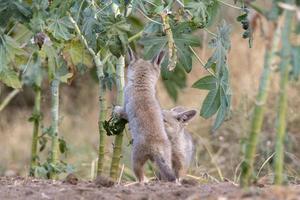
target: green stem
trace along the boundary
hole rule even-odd
[[[20,91],[19,89],[14,89],[13,91],[9,93],[7,97],[0,103],[0,113],[9,103]]]
[[[101,174],[103,170],[104,160],[105,140],[106,135],[105,131],[103,127],[103,123],[106,117],[105,95],[104,85],[103,81],[104,77],[103,68],[103,62],[101,61],[100,54],[96,54],[94,50],[88,46],[87,40],[86,39],[81,32],[76,22],[73,18],[70,13],[68,13],[69,17],[70,20],[74,27],[76,32],[80,38],[81,41],[92,56],[97,69],[97,74],[99,81],[99,106],[100,108],[98,120],[99,138],[98,160],[97,176]]]
[[[241,8],[230,4],[225,2],[221,0],[216,0],[222,4],[232,8],[235,9],[241,10]]]
[[[291,47],[289,39],[291,32],[293,13],[294,12],[286,10],[285,13],[285,26],[282,33],[282,59],[280,67],[280,89],[279,96],[280,94],[278,105],[277,128],[275,151],[275,164],[274,168],[275,172],[275,184],[279,185],[282,184],[283,179],[284,151],[284,142],[286,131],[286,122],[287,106],[288,108],[287,101],[287,89],[289,76],[290,64]],[[294,0],[290,0],[286,3],[294,4]]]
[[[40,125],[41,115],[41,88],[40,86],[36,86],[34,90],[35,92],[35,98],[33,115],[33,132],[32,141],[31,152],[31,156],[30,173],[29,171],[30,176],[35,176],[35,174],[34,172],[37,165],[38,153],[37,154],[38,138]]]
[[[116,67],[117,90],[117,105],[122,106],[124,105],[124,89],[125,81],[124,76],[125,60],[123,56],[120,56],[120,57],[117,62]],[[110,175],[115,181],[118,177],[119,165],[121,157],[122,151],[123,133],[121,133],[115,137],[113,152],[112,160],[111,164]]]
[[[54,79],[51,83],[51,102],[52,100],[51,109],[51,143],[52,141],[51,148],[51,157],[50,164],[53,166],[51,167],[56,167],[57,163],[58,163],[59,149],[58,135],[59,123],[59,88],[60,82],[58,79]],[[50,177],[48,178],[55,179],[56,177],[56,172],[52,172],[54,171],[50,172]]]
[[[94,63],[98,63],[97,70],[99,85],[99,113],[98,120],[99,140],[98,159],[97,176],[100,176],[103,171],[104,161],[105,149],[105,145],[106,135],[105,130],[103,126],[103,124],[106,118],[106,111],[105,92],[105,88],[103,80],[104,76],[103,75],[103,66],[98,61]]]
[[[255,158],[257,144],[259,135],[260,135],[263,121],[265,106],[268,94],[269,85],[271,74],[271,65],[274,58],[276,54],[280,40],[281,25],[278,23],[273,39],[273,43],[271,48],[267,45],[265,54],[263,71],[260,80],[259,90],[256,98],[256,102],[253,116],[251,122],[250,134],[248,140],[247,138],[246,151],[244,156],[244,160],[242,166],[241,178],[240,182],[243,187],[248,187],[251,180],[253,176],[253,166]]]
[[[128,41],[129,43],[141,37],[143,33],[144,30],[141,30],[141,31],[137,33],[129,38],[128,37]]]

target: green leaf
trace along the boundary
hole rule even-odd
[[[210,75],[206,76],[200,79],[193,84],[192,87],[195,88],[206,90],[211,90],[216,89],[217,85],[217,80],[213,75]]]
[[[10,18],[13,18],[21,22],[28,22],[32,14],[32,12],[30,8],[27,3],[23,1],[9,0],[0,0],[0,26],[5,27],[8,23],[10,20]]]
[[[182,66],[178,66],[171,72],[167,69],[167,65],[163,65],[162,68],[162,73],[163,83],[165,87],[165,88],[172,99],[176,102],[178,98],[178,91],[186,87],[186,81],[187,79],[185,71]]]
[[[205,1],[198,0],[194,1],[189,1],[185,7],[192,15],[192,19],[195,24],[200,28],[202,28],[206,27],[211,24],[217,14],[219,6],[218,2],[215,0]]]
[[[177,56],[178,60],[177,62],[177,66],[182,66],[186,72],[190,72],[192,68],[192,53],[189,46],[193,46],[197,47],[201,45],[199,38],[190,34],[193,29],[190,24],[185,22],[177,23],[173,22],[170,18],[171,23],[170,23],[173,34],[173,37],[177,51]],[[161,29],[152,29],[158,31],[147,35],[140,40],[141,44],[144,45],[144,56],[146,59],[150,59],[159,53],[163,48],[167,52],[167,41],[168,43],[167,37],[163,34]],[[169,63],[163,63],[167,65]]]
[[[218,28],[218,32],[217,37],[212,39],[210,42],[210,47],[214,48],[214,51],[212,55],[208,60],[208,61],[205,66],[206,68],[210,68],[216,65],[216,71],[217,77],[222,69],[222,68],[227,67],[227,52],[230,48],[230,28],[224,21],[223,24]]]
[[[69,66],[72,65],[76,65],[83,64],[90,68],[93,66],[93,60],[90,54],[79,40],[71,40],[70,42],[66,43],[65,44],[63,51],[64,58],[67,62]]]
[[[207,25],[208,21],[209,13],[207,11],[207,6],[205,2],[203,1],[193,1],[188,3],[185,8],[190,11],[191,14],[192,12],[194,22],[200,27],[203,28]]]
[[[240,22],[244,20],[247,20],[248,14],[246,13],[245,13],[241,14],[241,15],[237,17],[237,21]]]
[[[59,149],[62,154],[66,153],[68,151],[68,147],[65,140],[61,138],[58,139],[59,145]]]
[[[23,87],[22,86],[20,80],[19,80],[17,72],[14,71],[9,69],[5,69],[1,71],[0,72],[0,81],[1,81],[9,87],[15,88],[15,89]]]
[[[212,131],[214,131],[220,127],[225,119],[227,114],[227,108],[224,100],[221,97],[221,106],[219,108],[216,119],[215,120]],[[220,91],[222,91],[221,89]]]
[[[71,22],[69,20],[67,16],[66,16],[62,18],[58,18],[57,16],[53,18],[55,19],[51,19],[48,26],[48,30],[53,36],[54,37],[59,40],[68,40],[72,38],[73,36],[69,31],[69,29],[73,28],[73,26]]]
[[[200,115],[206,119],[212,116],[217,112],[219,108],[221,103],[220,100],[220,91],[219,93],[220,88],[218,88],[216,89],[210,90],[210,91],[204,100],[201,108]]]

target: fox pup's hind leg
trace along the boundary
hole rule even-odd
[[[132,152],[132,160],[133,170],[134,172],[136,177],[140,183],[144,183],[145,179],[143,178],[145,178],[144,174],[143,167],[145,163],[148,159],[149,157],[142,149],[142,147],[140,147],[137,145],[133,145]]]
[[[152,159],[153,159],[157,166],[158,166],[162,180],[171,181],[175,181],[175,179],[176,179],[172,169],[171,156],[171,149],[166,146],[164,147],[164,151],[156,152]]]

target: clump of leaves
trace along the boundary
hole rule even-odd
[[[75,171],[74,167],[70,164],[66,163],[62,160],[60,160],[56,163],[55,164],[51,163],[51,160],[49,156],[46,161],[42,162],[39,156],[37,156],[36,161],[37,159],[37,164],[34,168],[32,173],[37,177],[48,178],[50,178],[50,174],[56,174],[58,175],[64,173],[71,173]],[[42,134],[38,137],[39,148],[39,152],[42,152],[47,149],[47,145],[48,143],[51,139],[51,131],[52,133],[51,127],[44,129]],[[62,155],[67,156],[67,155],[69,151],[69,146],[65,140],[62,137],[58,139],[59,145],[59,150]],[[28,120],[34,120],[35,117],[41,117],[39,116],[33,116]]]
[[[199,28],[204,28],[211,24],[211,23],[216,15],[217,15],[218,7],[219,6],[218,1],[214,0],[203,1],[201,0],[195,0],[197,1],[192,1],[188,2],[185,8],[192,17],[192,22]]]
[[[103,124],[104,129],[105,129],[108,136],[117,135],[118,135],[123,132],[128,121],[115,115],[112,115],[110,119],[108,121],[104,121]]]

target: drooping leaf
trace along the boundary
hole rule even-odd
[[[218,89],[214,89],[210,90],[210,91],[204,100],[202,104],[202,109],[201,107],[200,115],[206,119],[212,116],[217,112],[219,108],[221,103],[220,96],[220,88],[216,88]]]
[[[176,67],[174,71],[170,72],[167,68],[167,66],[164,66],[162,70],[163,83],[167,91],[171,98],[175,101],[177,101],[178,97],[178,91],[186,87],[186,79],[187,79],[185,70],[180,66]]]
[[[1,71],[0,72],[0,81],[2,82],[9,87],[15,88],[15,89],[23,87],[22,86],[22,85],[19,79],[17,72],[14,71],[10,69],[5,69]]]
[[[226,103],[224,97],[225,99],[223,92],[223,90],[220,90],[221,100],[221,104],[218,111],[217,116],[214,123],[213,128],[212,130],[214,131],[219,128],[225,119],[225,118],[227,114],[227,110]]]
[[[71,41],[65,44],[64,47],[63,52],[64,58],[67,62],[70,68],[70,65],[76,65],[83,64],[90,68],[93,66],[92,57],[83,45],[79,40],[71,40]]]
[[[214,51],[212,55],[208,60],[208,61],[205,66],[206,68],[210,68],[213,67],[214,64],[216,64],[216,71],[217,75],[218,75],[223,67],[226,67],[227,59],[227,52],[230,48],[230,38],[229,40],[230,29],[228,25],[227,26],[225,22],[219,27],[218,31],[219,30],[217,37],[212,39],[210,42],[210,47],[214,48]]]
[[[192,87],[195,88],[206,90],[209,90],[216,89],[217,85],[217,80],[213,75],[210,75],[206,76],[200,79],[193,84]]]

